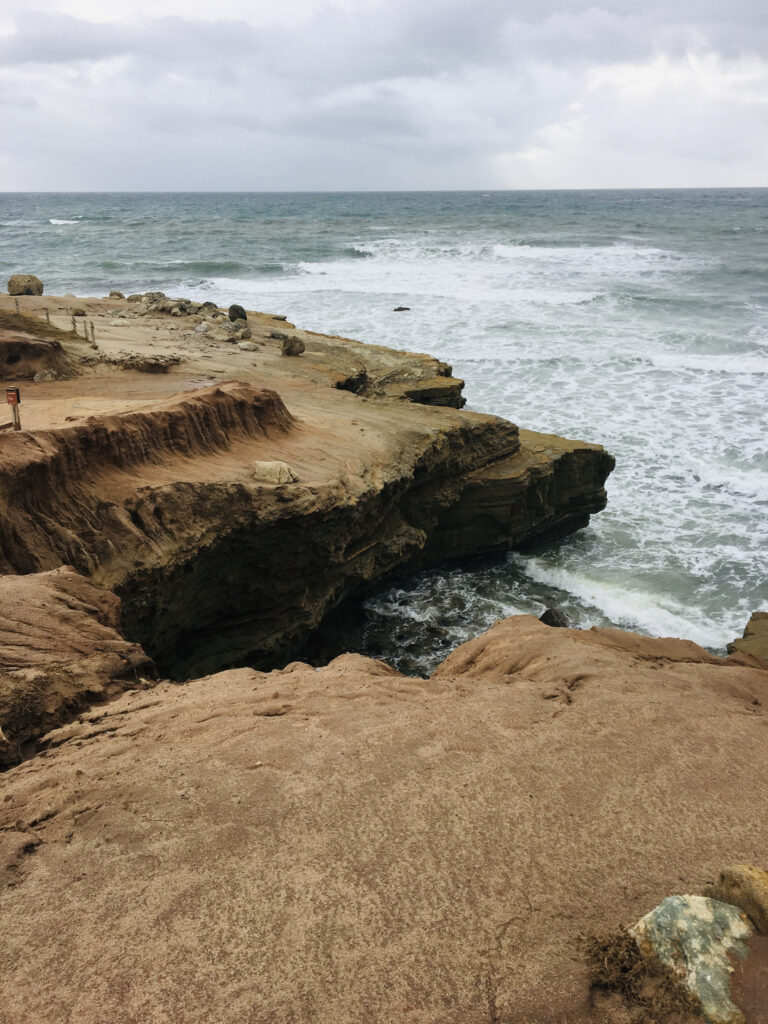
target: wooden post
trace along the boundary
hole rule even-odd
[[[21,426],[19,409],[20,399],[20,390],[16,387],[8,387],[6,390],[6,398],[7,402],[11,407],[12,421],[13,431],[21,431]]]
[[[16,314],[19,314],[19,303],[17,297],[15,300],[15,306]]]
[[[91,342],[94,346],[96,344],[95,339],[95,331],[94,326],[92,320],[90,323],[90,330]]]
[[[44,312],[45,312],[46,322],[49,326],[50,324],[50,316],[48,308],[46,308]]]
[[[77,323],[76,319],[73,315],[71,319],[73,333],[77,334]]]

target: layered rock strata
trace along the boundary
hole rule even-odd
[[[0,814],[0,970],[5,1024],[161,1021],[347,1024],[408,1020],[420,1024],[487,1024],[488,1020],[541,1024],[623,1024],[644,1020],[644,1003],[628,1004],[619,993],[592,988],[583,939],[640,919],[671,893],[702,891],[727,863],[761,864],[768,848],[768,673],[758,660],[741,654],[721,660],[689,642],[651,639],[617,631],[553,629],[528,616],[510,619],[453,653],[430,680],[409,679],[374,661],[347,654],[320,671],[299,663],[269,674],[241,668],[175,687],[163,682],[149,693],[128,693],[48,735],[38,756],[5,774]],[[702,1018],[653,1016],[666,1024]]]

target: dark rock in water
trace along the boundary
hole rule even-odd
[[[572,625],[569,619],[563,611],[555,607],[548,607],[538,620],[551,627],[567,628],[571,628]]]
[[[743,637],[732,642],[727,645],[728,654],[733,654],[738,652],[753,655],[768,662],[768,612],[762,611],[753,613],[744,631]]]
[[[118,290],[113,290],[109,292],[108,298],[117,299],[121,299],[119,300],[125,299],[125,295]]]
[[[396,307],[395,307],[393,311],[398,312],[406,311],[410,311],[410,307],[400,306]]]
[[[305,345],[303,341],[297,337],[288,337],[281,341],[281,348],[283,356],[300,356],[305,350]]]
[[[247,320],[247,314],[245,310],[241,305],[234,304],[229,307],[228,312],[229,318],[231,321],[242,320]]]
[[[7,290],[10,295],[42,295],[44,287],[42,281],[37,277],[33,275],[28,275],[20,274],[18,275],[12,275],[7,282]]]

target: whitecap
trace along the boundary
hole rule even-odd
[[[53,225],[70,225],[79,223],[78,219],[73,220],[65,219],[49,218],[49,223]]]

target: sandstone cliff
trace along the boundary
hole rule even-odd
[[[170,315],[105,320],[102,302],[84,301],[100,342],[98,361],[80,359],[79,379],[26,386],[21,402],[25,432],[0,436],[0,566],[5,573],[35,573],[67,564],[122,597],[124,635],[143,646],[163,672],[181,678],[242,662],[268,667],[289,656],[340,602],[365,592],[391,574],[470,555],[497,552],[564,535],[584,525],[606,502],[604,483],[614,461],[599,446],[524,432],[499,418],[433,405],[435,377],[447,383],[451,406],[461,388],[446,365],[430,358],[297,331],[307,350],[300,358],[282,358],[272,319],[251,314],[253,352],[178,328]],[[162,376],[121,369],[118,342],[130,336],[136,359],[175,358]],[[255,479],[250,466],[256,460],[287,462],[298,482],[274,486]]]
[[[627,1024],[648,1018],[616,996],[591,987],[582,939],[636,921],[670,893],[703,891],[726,863],[764,863],[768,840],[768,670],[745,654],[719,659],[688,642],[650,639],[616,631],[552,629],[529,617],[517,617],[457,650],[428,681],[403,677],[378,662],[347,654],[320,671],[299,663],[267,674],[245,669],[120,697],[47,736],[42,754],[6,773],[0,810],[3,1013],[4,1024],[175,1022],[345,1024],[408,1020],[422,1024],[523,1024]]]

